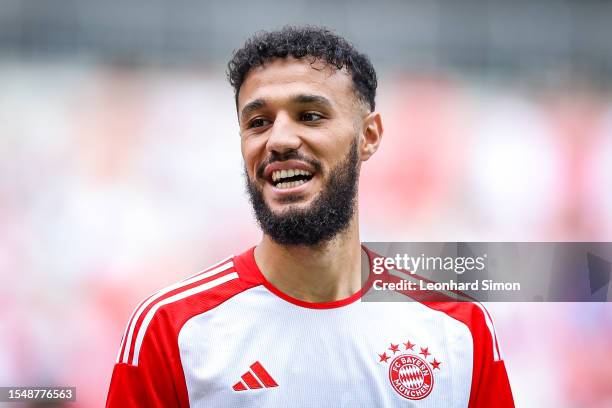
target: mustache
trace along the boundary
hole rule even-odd
[[[322,168],[322,164],[318,160],[310,158],[297,151],[293,150],[285,153],[278,153],[274,152],[259,165],[257,169],[256,174],[257,178],[263,179],[264,175],[265,167],[275,162],[281,162],[291,160],[298,160],[307,163],[312,166],[315,172],[320,172]]]

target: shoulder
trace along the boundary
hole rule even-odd
[[[185,321],[196,315],[209,312],[230,298],[254,286],[254,284],[243,279],[236,264],[239,257],[231,256],[181,281],[166,287],[156,292],[144,300],[137,306],[128,323],[122,340],[117,362],[138,365],[141,348],[148,333],[155,332],[156,338],[175,337]]]
[[[472,336],[475,350],[480,350],[484,349],[489,350],[492,355],[493,361],[497,361],[501,360],[497,338],[492,318],[488,310],[481,303],[474,301],[436,301],[432,302],[422,302],[422,304],[432,309],[443,313],[467,326]]]
[[[495,361],[501,360],[497,338],[491,315],[484,305],[464,293],[457,290],[436,290],[424,289],[426,283],[433,283],[432,281],[419,275],[391,269],[383,268],[383,272],[377,275],[383,282],[395,284],[393,291],[399,296],[403,296],[408,300],[418,302],[432,311],[438,312],[455,321],[467,327],[472,338],[475,353],[484,353],[490,356]],[[368,249],[370,259],[380,256]],[[404,287],[401,282],[412,282],[414,286]]]

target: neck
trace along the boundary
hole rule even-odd
[[[255,259],[262,273],[269,282],[285,294],[306,302],[328,302],[343,299],[351,296],[361,288],[361,276],[362,254],[358,228],[357,213],[351,220],[348,228],[328,242],[314,246],[291,246],[279,245],[266,235],[255,249]],[[367,255],[363,256],[367,265]]]

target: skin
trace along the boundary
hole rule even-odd
[[[290,207],[303,209],[308,207],[320,192],[331,171],[347,154],[354,138],[358,139],[359,167],[377,151],[383,134],[381,115],[377,112],[370,112],[364,103],[357,98],[350,74],[344,69],[338,70],[311,59],[286,58],[274,60],[251,70],[247,75],[240,89],[237,105],[241,138],[241,149],[248,176],[262,189],[266,202],[275,213],[280,214]],[[277,244],[265,233],[255,249],[255,260],[267,280],[280,290],[288,295],[306,302],[328,302],[344,299],[358,292],[361,286],[361,265],[368,265],[367,255],[362,254],[359,234],[358,205],[347,229],[328,242],[315,246],[285,246]],[[257,171],[273,153],[285,154],[294,150],[308,158],[320,161],[321,168],[308,183],[288,193],[275,188],[266,177],[257,177]],[[312,167],[307,163],[300,161],[299,165]]]

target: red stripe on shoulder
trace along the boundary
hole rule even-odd
[[[229,273],[234,269],[231,257],[227,258],[189,278],[160,290],[149,297],[139,304],[131,317],[124,335],[118,358],[118,362],[128,363],[130,357],[133,353],[133,348],[137,331],[138,331],[147,312],[159,302],[182,291],[198,285],[222,275],[224,273]]]
[[[143,328],[144,332],[141,343],[136,344],[132,364],[145,372],[156,373],[163,369],[169,373],[166,378],[172,378],[172,386],[181,400],[181,406],[188,406],[188,393],[180,354],[178,338],[181,328],[193,316],[211,311],[228,300],[252,287],[240,279],[234,270],[221,277],[209,282],[213,287],[202,285],[193,291],[183,291],[178,294],[188,296],[176,301],[172,300],[153,311],[155,317],[149,320],[149,325]],[[140,334],[136,337],[140,339]]]
[[[471,297],[456,291],[452,291],[448,294],[443,292],[422,290],[396,290],[400,293],[434,310],[441,312],[462,323],[468,328],[471,334],[473,346],[473,369],[471,387],[470,402],[469,407],[473,404],[475,396],[474,392],[477,388],[478,383],[483,375],[483,367],[488,367],[490,363],[496,362],[501,360],[496,336],[491,317],[483,305],[474,301],[457,301],[457,299],[472,299]],[[402,278],[388,272],[384,274],[386,281],[396,283],[402,282]],[[415,275],[409,275],[418,280],[432,281]]]
[[[175,297],[170,297],[159,303],[147,313],[136,337],[136,341],[130,363],[137,366],[150,350],[158,350],[163,338],[168,339],[161,353],[178,353],[178,335],[183,325],[190,319],[195,316],[210,312],[223,303],[237,295],[253,287],[240,279],[234,270],[222,276],[188,290],[180,292]]]
[[[133,345],[128,355],[128,362],[132,362],[135,346],[136,348],[137,337],[141,330],[146,329],[142,324],[147,324],[146,320],[148,315],[155,309],[157,309],[173,298],[178,297],[182,294],[208,284],[212,284],[217,280],[225,277],[233,273],[236,273],[233,267],[228,268],[206,277],[205,274],[195,276],[191,282],[185,281],[185,284],[175,289],[166,291],[151,302],[142,310],[134,328],[131,344]],[[174,303],[180,304],[186,302],[188,297],[176,300]],[[207,291],[213,294],[217,288],[216,285]]]
[[[446,292],[431,290],[420,290],[396,290],[396,292],[404,295],[429,307],[445,313],[467,325],[470,330],[484,326],[489,332],[494,361],[497,361],[501,359],[496,335],[490,314],[483,305],[470,296],[462,292],[454,290]],[[400,283],[403,279],[385,270],[384,278],[385,282]],[[418,275],[406,274],[402,272],[401,274],[411,278],[416,281],[434,282]]]
[[[244,267],[239,261],[235,263],[238,257],[233,258],[207,271],[194,276],[163,291],[163,295],[159,296],[143,308],[137,321],[133,333],[132,348],[126,357],[128,363],[138,365],[140,351],[146,335],[155,321],[161,319],[158,315],[163,315],[166,327],[171,329],[176,336],[183,323],[191,317],[199,314],[206,313],[241,292],[258,285],[259,283],[243,279],[243,271]]]

